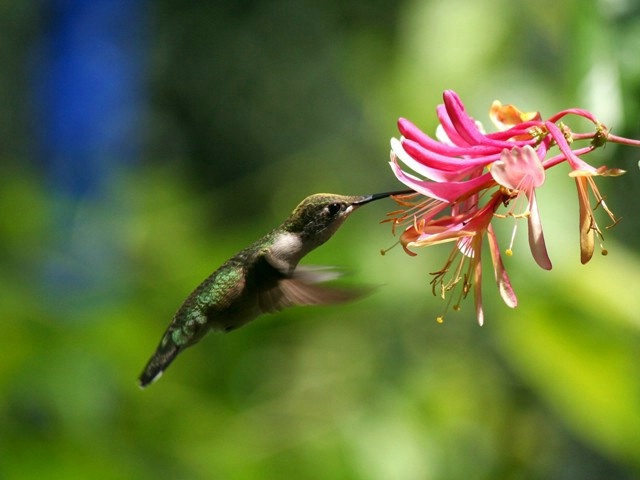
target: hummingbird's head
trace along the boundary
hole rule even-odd
[[[283,226],[284,230],[299,235],[303,241],[311,241],[317,246],[325,242],[331,237],[354,210],[365,204],[378,199],[387,197],[391,195],[413,193],[413,191],[404,191],[400,192],[392,192],[363,196],[350,196],[322,193],[309,196],[298,205]]]

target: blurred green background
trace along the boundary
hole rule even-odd
[[[84,478],[285,479],[640,479],[640,258],[639,151],[610,145],[587,160],[628,169],[627,176],[597,180],[622,223],[606,234],[608,257],[597,256],[586,267],[579,264],[577,197],[563,167],[552,170],[538,198],[554,270],[544,273],[533,264],[522,227],[513,257],[505,259],[521,304],[513,311],[501,304],[488,268],[484,287],[486,326],[477,327],[471,300],[436,324],[443,302],[431,296],[428,273],[441,267],[451,247],[423,249],[415,259],[396,248],[383,257],[378,252],[395,241],[387,226],[378,223],[394,204],[383,200],[357,212],[329,242],[302,263],[339,265],[353,272],[344,283],[382,285],[373,296],[344,307],[299,308],[268,316],[228,335],[211,335],[183,354],[157,384],[142,392],[135,381],[179,304],[222,261],[281,222],[304,196],[319,191],[361,195],[401,187],[386,164],[397,117],[406,116],[431,134],[437,125],[434,110],[444,88],[457,90],[472,115],[488,125],[487,111],[494,98],[548,115],[575,105],[590,109],[617,134],[640,138],[640,6],[631,0],[510,2],[506,0],[384,1],[370,0],[205,2],[192,0],[4,1],[0,1],[0,180],[0,311],[2,315],[0,370],[0,479]],[[512,225],[505,221],[502,244],[506,242]]]

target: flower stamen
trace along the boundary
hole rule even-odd
[[[450,307],[455,311],[460,311],[462,302],[468,295],[471,290],[471,274],[474,267],[474,261],[466,261],[474,256],[465,254],[472,236],[468,236],[460,239],[452,249],[443,268],[438,271],[429,273],[434,276],[430,282],[433,295],[438,296],[445,300],[446,304],[442,312],[435,320],[439,323],[443,323],[446,314]],[[460,286],[456,301],[452,304],[454,294],[448,294]],[[456,264],[453,273],[451,266]]]

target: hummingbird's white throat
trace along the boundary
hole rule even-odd
[[[270,257],[275,266],[284,270],[288,269],[292,261],[296,261],[303,257],[305,253],[303,251],[303,243],[300,236],[292,233],[285,232],[279,234],[275,240],[270,250]]]

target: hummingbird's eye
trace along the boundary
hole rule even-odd
[[[326,208],[329,215],[334,216],[341,210],[341,204],[339,203],[331,203],[333,204],[329,204]]]

